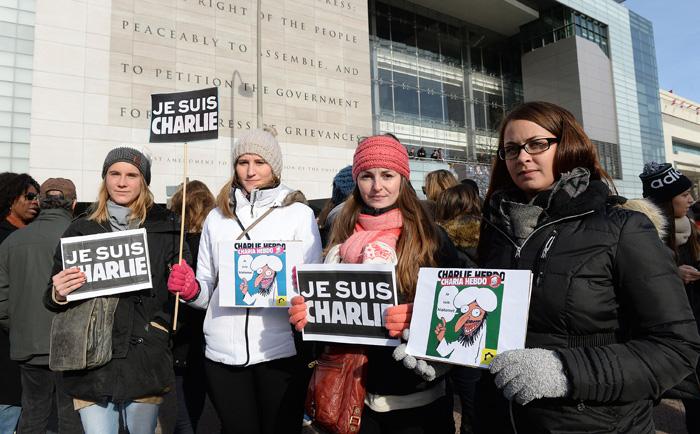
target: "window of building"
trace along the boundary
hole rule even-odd
[[[620,153],[618,144],[593,140],[593,142],[596,146],[599,160],[605,171],[614,179],[622,179],[622,174]]]

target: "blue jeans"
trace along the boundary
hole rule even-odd
[[[118,434],[120,422],[120,415],[123,419],[122,423],[125,424],[131,434],[154,434],[156,429],[158,412],[158,405],[154,404],[131,402],[121,405],[117,405],[109,401],[106,405],[94,404],[79,410],[81,421],[86,434]]]
[[[5,405],[0,404],[0,433],[12,433],[15,431],[21,412],[21,406]]]

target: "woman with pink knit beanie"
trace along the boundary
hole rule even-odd
[[[385,323],[391,337],[407,336],[413,305],[419,267],[459,267],[458,255],[446,235],[431,222],[409,181],[410,175],[409,159],[406,149],[394,136],[379,135],[366,138],[360,142],[354,154],[352,173],[356,186],[333,225],[324,263],[396,263],[399,305],[388,309],[385,316]],[[452,400],[447,396],[443,376],[446,371],[444,365],[420,362],[392,348],[367,346],[368,372],[366,387],[365,407],[361,416],[359,433],[453,433]],[[293,298],[289,312],[291,324],[301,331],[307,322],[307,309],[303,296]]]

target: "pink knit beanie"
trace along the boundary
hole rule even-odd
[[[356,181],[360,172],[375,168],[384,168],[396,171],[406,179],[410,179],[410,173],[409,160],[406,148],[400,142],[388,135],[377,135],[368,137],[359,143],[354,155],[352,169],[352,178]]]

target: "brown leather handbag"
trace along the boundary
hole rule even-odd
[[[364,349],[360,346],[344,345],[325,346],[323,353],[317,359],[309,365],[315,367],[308,387],[305,405],[306,411],[314,420],[314,424],[333,434],[351,434],[359,432],[365,397],[368,359]]]

